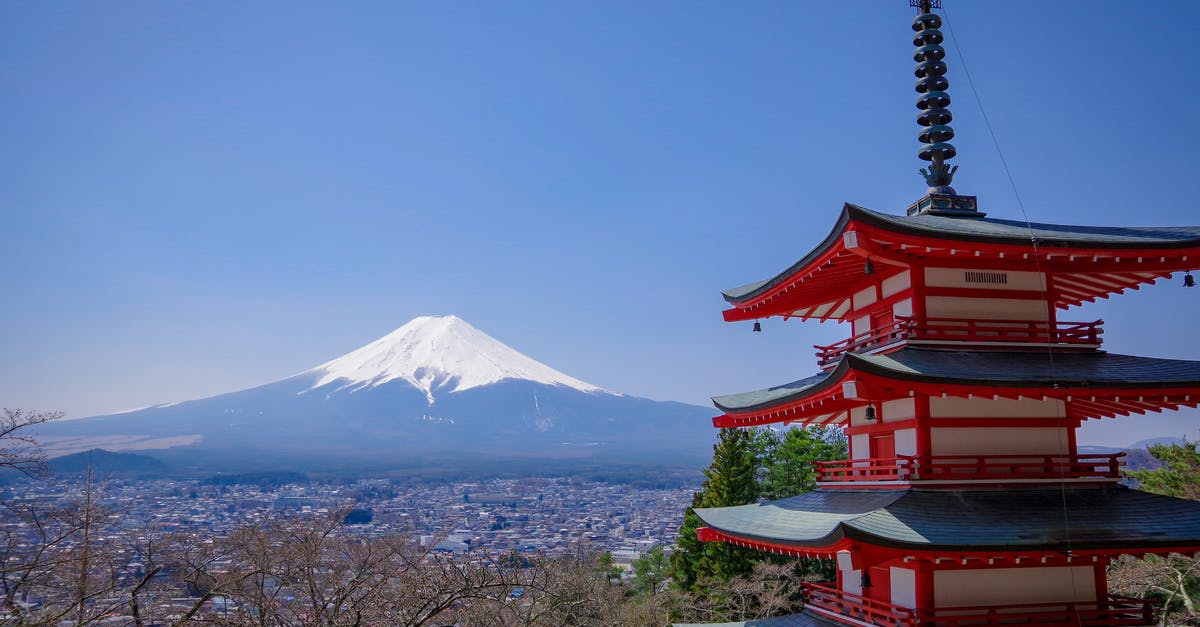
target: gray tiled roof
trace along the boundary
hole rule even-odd
[[[890,226],[892,230],[907,231],[934,238],[974,241],[1002,241],[1016,243],[1027,243],[1034,237],[1042,245],[1110,248],[1170,248],[1200,245],[1200,226],[1156,227],[1126,227],[1063,225],[988,218],[966,218],[931,215],[899,216],[881,213],[848,204],[847,209],[855,219]]]
[[[955,351],[908,348],[888,354],[868,355],[849,355],[857,369],[888,373],[910,379],[947,380],[969,383],[1017,385],[1024,384],[1039,386],[1050,384],[1084,388],[1094,386],[1112,387],[1153,385],[1167,387],[1200,384],[1200,361],[1179,360],[1123,355],[1104,352],[1069,353],[1040,351],[1016,352]]]
[[[844,624],[820,618],[806,612],[792,615],[747,621],[716,623],[674,623],[672,627],[822,627],[842,625]]]
[[[960,351],[907,347],[891,353],[872,355],[847,354],[835,369],[788,384],[751,392],[715,397],[713,403],[722,411],[746,411],[771,407],[808,395],[836,381],[850,368],[902,380],[937,382],[988,386],[1003,385],[1007,387],[1039,387],[1057,385],[1074,389],[1105,388],[1185,387],[1200,386],[1200,361],[1175,360],[1114,354],[1100,351],[1081,353],[1051,353],[1044,351],[1012,352],[988,351]]]
[[[713,402],[720,409],[727,411],[771,406],[791,398],[798,398],[821,388],[830,381],[835,381],[841,374],[835,375],[831,372],[825,372],[793,382],[757,391],[714,397]]]
[[[1061,248],[1166,249],[1200,246],[1200,226],[1162,227],[1123,227],[1063,225],[1036,223],[981,217],[956,217],[929,215],[898,216],[876,212],[847,203],[830,234],[807,255],[775,277],[723,291],[724,298],[733,304],[744,301],[775,285],[809,263],[835,243],[851,219],[876,225],[887,230],[932,238],[968,242],[1025,244],[1035,237],[1041,246]]]
[[[800,547],[824,547],[846,537],[882,546],[917,549],[986,550],[1124,548],[1164,548],[1200,545],[1200,503],[1118,487],[1002,490],[857,491],[819,490],[779,501],[724,508],[699,508],[694,510],[707,526],[737,537]]]

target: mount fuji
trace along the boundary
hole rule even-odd
[[[708,457],[714,436],[709,420],[712,409],[628,396],[581,381],[522,354],[454,316],[419,317],[374,342],[298,374],[266,385],[206,398],[107,415],[40,425],[36,434],[52,455],[99,447],[113,451],[144,451],[178,466],[247,468],[302,467],[320,468],[411,467],[433,463],[477,465],[491,461],[580,460],[595,462],[695,463]]]

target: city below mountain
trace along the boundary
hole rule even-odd
[[[339,469],[343,470],[442,466],[447,469],[495,466],[499,461],[514,466],[563,463],[675,465],[696,467],[711,455],[713,409],[627,396],[583,382],[517,352],[455,316],[417,318],[376,341],[300,374],[258,387],[202,399],[146,408],[119,414],[48,423],[35,431],[52,455],[93,449],[146,452],[176,468],[218,469],[272,468]]]

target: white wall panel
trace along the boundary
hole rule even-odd
[[[964,455],[1063,454],[1068,452],[1069,444],[1066,430],[1061,428],[1030,428],[1022,429],[1000,428],[934,428],[930,430],[931,438],[931,455]]]
[[[1041,567],[961,570],[943,570],[934,572],[934,592],[935,604],[940,607],[1019,604],[1026,603],[1074,602],[1095,601],[1094,573],[1091,566],[1070,567]]]

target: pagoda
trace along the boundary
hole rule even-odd
[[[921,148],[928,191],[900,217],[846,204],[827,237],[796,263],[771,278],[724,292],[727,322],[772,318],[849,322],[849,338],[817,349],[817,374],[781,386],[716,398],[718,429],[778,424],[841,426],[849,439],[849,460],[819,464],[818,490],[777,501],[695,510],[704,524],[697,537],[783,555],[835,560],[836,581],[806,585],[805,610],[799,615],[749,624],[959,625],[1151,625],[1155,619],[1150,602],[1108,594],[1106,571],[1114,557],[1200,552],[1200,503],[1146,493],[1120,485],[1121,454],[1080,454],[1075,433],[1083,421],[1197,406],[1200,401],[1200,362],[1113,354],[1102,350],[1103,321],[1068,321],[1071,308],[1190,270],[1200,262],[1200,227],[1103,227],[1030,223],[986,217],[974,197],[957,194],[951,185],[955,169],[941,21],[931,0],[909,0],[919,11],[913,22]]]

